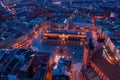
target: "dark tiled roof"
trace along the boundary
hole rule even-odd
[[[52,80],[70,80],[70,78],[68,76],[64,75],[54,75],[56,76],[52,76]]]
[[[114,66],[116,65],[113,65],[106,61],[105,58],[101,57],[103,56],[101,55],[97,53],[93,56],[92,61],[104,74],[111,80],[120,80],[120,71]]]
[[[83,72],[85,76],[86,76],[87,80],[100,80],[100,78],[98,74],[90,67],[88,65],[87,69],[82,69],[81,72],[82,70],[82,74]]]

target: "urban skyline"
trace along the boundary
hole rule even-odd
[[[120,2],[115,0],[26,0],[1,0],[0,3],[0,80],[120,80]]]

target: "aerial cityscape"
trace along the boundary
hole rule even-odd
[[[0,80],[120,80],[120,0],[0,0]]]

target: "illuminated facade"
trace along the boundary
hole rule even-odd
[[[88,46],[84,46],[84,52],[82,64],[82,67],[85,68],[88,66],[88,51],[89,51],[87,47]]]
[[[84,45],[86,42],[86,35],[80,35],[66,34],[56,34],[48,33],[50,34],[46,33],[44,35],[43,33],[42,42],[42,43],[46,43],[55,44],[71,44],[80,45]]]

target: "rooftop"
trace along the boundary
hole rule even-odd
[[[115,65],[110,64],[107,60],[106,62],[106,59],[102,57],[103,56],[99,54],[101,53],[95,53],[94,56],[93,56],[91,61],[105,74],[110,80],[119,80],[120,78],[120,74],[118,73],[120,73],[119,69],[116,68]]]
[[[87,69],[82,69],[81,71],[84,73],[88,80],[100,80],[100,78],[96,72],[90,67],[87,67]]]

